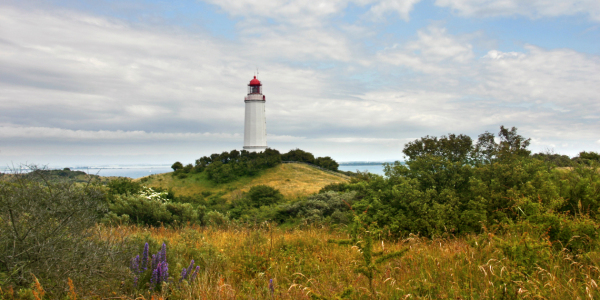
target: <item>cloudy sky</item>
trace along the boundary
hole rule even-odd
[[[265,89],[268,145],[281,151],[299,148],[340,161],[401,160],[403,144],[423,136],[462,133],[475,137],[486,131],[497,133],[500,125],[517,127],[523,136],[532,138],[532,150],[574,155],[583,150],[600,151],[600,0],[337,0],[317,1],[295,0],[216,0],[196,1],[108,0],[1,0],[0,5],[0,165],[27,163],[54,165],[168,163],[178,160],[186,163],[206,154],[243,148],[244,101],[248,82],[257,71]]]

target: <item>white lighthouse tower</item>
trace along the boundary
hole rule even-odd
[[[262,93],[262,84],[254,75],[254,79],[251,80],[248,86],[248,94],[245,98],[245,120],[244,143],[243,149],[248,151],[255,152],[263,151],[267,148],[266,137],[266,129],[265,106],[266,98]]]

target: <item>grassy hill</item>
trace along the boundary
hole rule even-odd
[[[264,184],[279,189],[284,196],[290,198],[302,197],[317,192],[323,187],[329,184],[334,183],[346,182],[349,177],[326,172],[307,165],[296,163],[282,164],[270,169],[265,170],[260,172],[258,176],[250,178],[245,177],[230,183],[218,184],[209,181],[205,173],[193,174],[188,174],[188,177],[182,179],[172,176],[172,173],[157,174],[137,179],[147,186],[152,187],[158,187],[170,189],[178,196],[189,196],[197,194],[210,195],[220,193],[227,199],[234,199],[240,197],[242,193],[248,191],[252,186]]]

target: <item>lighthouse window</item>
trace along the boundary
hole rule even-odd
[[[252,86],[251,89],[251,93],[260,93],[260,86]]]

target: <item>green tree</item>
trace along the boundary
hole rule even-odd
[[[319,157],[315,160],[315,164],[320,167],[334,171],[337,171],[339,166],[339,164],[329,156],[325,156],[327,157]]]
[[[446,136],[441,136],[440,138],[427,136],[409,143],[404,148],[403,153],[407,156],[409,160],[414,160],[418,157],[422,157],[426,155],[441,157],[454,162],[461,161],[467,161],[470,157],[473,149],[472,140],[470,137],[462,134],[458,135],[453,134],[449,134]]]
[[[510,130],[501,125],[501,127],[498,136],[500,140],[498,148],[499,155],[503,158],[507,158],[515,156],[525,157],[530,155],[531,151],[527,150],[527,148],[530,144],[531,139],[526,139],[522,136],[517,133],[517,128],[513,126]]]
[[[171,167],[174,171],[179,171],[177,170],[183,169],[184,166],[183,165],[181,162],[178,161],[174,163]]]
[[[292,161],[303,162],[314,163],[315,159],[313,154],[297,148],[298,149],[291,150],[288,152],[282,155],[282,160],[285,161]]]
[[[182,168],[183,172],[188,173],[189,173],[193,170],[194,166],[192,164],[188,164]]]

